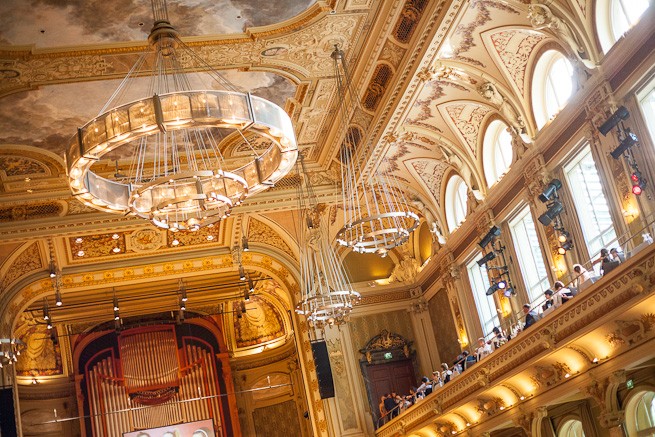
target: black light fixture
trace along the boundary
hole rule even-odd
[[[114,289],[113,300],[113,309],[114,311],[118,311],[120,310],[118,298]]]
[[[186,288],[182,279],[180,279],[179,282],[180,291],[181,299],[182,302],[186,302],[188,300]]]
[[[239,264],[239,278],[241,281],[245,281],[246,279],[246,275],[245,270],[242,264]]]
[[[515,296],[516,293],[512,287],[507,287],[503,292],[504,296],[508,298]]]
[[[484,257],[477,261],[478,266],[481,267],[488,263],[490,261],[496,258],[497,255],[496,254],[493,250],[492,252],[487,253]]]
[[[542,193],[538,197],[540,201],[544,203],[547,202],[556,195],[557,190],[561,189],[563,183],[558,179],[553,179],[546,187]]]
[[[639,170],[634,170],[631,176],[632,187],[631,190],[633,194],[637,195],[641,195],[647,183],[646,179],[644,178]]]
[[[45,321],[49,321],[50,319],[49,305],[48,304],[47,299],[44,299],[43,314],[43,318]]]
[[[55,304],[58,308],[59,307],[63,305],[61,294],[61,292],[58,284],[55,284]]]
[[[638,137],[628,129],[625,129],[625,136],[620,142],[618,147],[609,153],[613,158],[618,160],[620,157],[634,145],[638,143]]]
[[[605,136],[615,127],[623,120],[626,120],[629,116],[629,111],[623,106],[621,106],[598,128],[599,132],[604,136]]]
[[[492,296],[495,292],[499,290],[500,288],[497,283],[492,283],[490,287],[487,289],[486,294],[488,296]]]
[[[500,236],[501,232],[500,228],[494,225],[480,241],[479,243],[478,243],[481,248],[484,248],[493,241],[496,237]]]
[[[556,200],[552,202],[552,204],[547,211],[542,214],[538,219],[542,225],[547,226],[564,210],[562,203]]]
[[[250,300],[250,293],[248,289],[249,288],[244,288],[244,300],[245,302],[249,302]]]
[[[569,250],[573,249],[573,243],[571,240],[567,240],[558,247],[558,254],[561,255],[565,255]]]
[[[247,282],[248,288],[247,288],[250,292],[254,292],[255,291],[255,287],[253,282],[249,274],[247,277]]]
[[[53,259],[51,259],[49,265],[49,274],[50,278],[54,278],[58,275],[57,274],[55,263]]]
[[[248,240],[247,236],[244,235],[242,238],[242,249],[244,252],[248,252],[249,251],[249,247]]]
[[[181,311],[186,311],[186,304],[180,297],[179,303],[179,307]]]

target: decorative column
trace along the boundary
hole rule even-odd
[[[350,336],[350,325],[346,324],[337,329],[325,329],[325,336],[335,389],[335,398],[328,400],[329,419],[336,434],[344,437],[367,434],[367,425],[373,422],[364,412],[368,409],[367,400],[361,397],[361,391],[356,389],[358,383],[357,374],[362,371],[358,368],[358,358],[352,349],[352,342]]]
[[[413,330],[416,334],[415,341],[415,345],[417,352],[420,369],[423,375],[430,377],[433,370],[438,370],[441,362],[437,347],[427,302],[423,297],[422,288],[419,286],[409,290],[413,299],[408,310]]]
[[[461,309],[459,293],[464,288],[462,283],[459,267],[450,263],[450,267],[444,275],[442,280],[447,292],[453,318],[457,331],[458,341],[462,350],[463,350],[469,347],[471,343],[471,331],[467,329]]]

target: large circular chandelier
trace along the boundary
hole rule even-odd
[[[135,215],[149,220],[157,226],[173,231],[198,229],[229,216],[231,209],[250,196],[271,186],[289,172],[297,159],[297,146],[291,120],[282,108],[269,101],[237,90],[182,42],[168,20],[165,1],[153,0],[154,26],[148,39],[154,51],[141,57],[98,116],[80,128],[69,144],[65,158],[69,184],[73,193],[84,203],[97,209],[109,212]],[[266,147],[251,147],[253,156],[246,159],[224,158],[223,151],[231,144],[262,144],[261,138]],[[129,169],[112,175],[107,170],[107,162],[130,159]],[[143,85],[144,75],[150,80],[144,98],[128,98],[133,89]],[[192,74],[188,71],[205,71]]]
[[[388,251],[407,242],[410,235],[419,225],[419,216],[411,211],[403,193],[396,179],[390,175],[388,162],[384,161],[373,174],[366,178],[359,163],[365,159],[360,152],[363,135],[357,128],[349,127],[349,119],[353,114],[358,104],[357,94],[353,90],[343,51],[336,47],[331,55],[333,60],[342,120],[342,126],[347,130],[340,150],[341,170],[342,204],[344,225],[338,232],[336,238],[338,243],[343,246],[351,247],[353,251],[360,253],[376,253],[385,257]]]

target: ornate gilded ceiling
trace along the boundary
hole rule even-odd
[[[338,118],[330,51],[336,43],[346,51],[362,107],[353,114],[352,122],[367,133],[360,147],[366,173],[383,162],[401,182],[421,216],[444,230],[443,196],[445,181],[451,172],[458,172],[481,200],[488,193],[480,155],[484,129],[492,119],[501,119],[521,134],[524,149],[533,147],[538,133],[532,112],[530,80],[538,54],[548,48],[558,48],[568,55],[580,73],[585,68],[565,37],[529,16],[528,0],[389,0],[269,1],[224,0],[218,2],[169,0],[169,15],[187,42],[206,61],[244,89],[276,101],[290,114],[320,202],[335,204],[340,169],[335,158],[344,132]],[[229,253],[245,232],[250,235],[255,250],[292,267],[297,254],[294,219],[288,212],[297,206],[294,174],[285,178],[274,188],[262,193],[234,211],[233,217],[216,227],[190,236],[174,236],[133,218],[95,212],[71,197],[66,185],[62,155],[64,143],[82,123],[96,115],[145,45],[149,22],[148,2],[127,1],[114,11],[115,2],[83,1],[71,2],[11,0],[0,3],[0,261],[0,270],[6,277],[0,298],[0,306],[44,274],[51,255],[64,270],[93,271],[97,276],[114,264],[142,266],[160,256],[176,261],[202,258],[198,253]],[[590,42],[590,4],[582,0],[548,1],[551,13],[570,25],[588,60],[598,58],[599,49]],[[342,226],[338,207],[327,208],[331,231]],[[395,263],[413,254],[418,260],[418,242],[410,250],[390,257]],[[237,141],[228,148],[230,156],[243,157],[247,152]],[[106,175],[116,173],[115,162],[105,162]],[[393,271],[392,266],[368,264],[380,271]]]

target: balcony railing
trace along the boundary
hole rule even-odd
[[[500,385],[512,386],[511,379],[521,377],[528,380],[538,381],[540,376],[533,373],[539,364],[554,371],[552,384],[556,385],[599,364],[605,364],[618,354],[621,344],[621,337],[614,345],[607,333],[616,331],[619,337],[624,335],[617,323],[629,313],[635,313],[635,307],[655,309],[655,296],[652,292],[655,288],[655,245],[651,244],[573,298],[565,305],[550,313],[491,354],[472,366],[442,387],[435,387],[432,393],[377,430],[376,435],[380,437],[400,435],[439,423],[441,417],[466,417],[466,415],[457,413],[457,409],[465,404],[493,397],[486,392]],[[598,337],[603,339],[603,347],[611,352],[607,354],[581,353],[586,355],[585,364],[576,369],[559,371],[557,365],[552,364],[552,355],[563,349],[584,350],[578,343],[596,341]],[[477,426],[487,415],[480,418],[462,419],[468,423],[453,424],[450,420],[448,434],[456,434],[468,428]],[[535,390],[528,395],[518,394],[510,407],[523,401],[526,396],[533,398],[546,388],[537,384]],[[640,331],[645,335],[645,325],[637,320],[632,328],[626,331],[628,336]],[[635,343],[629,339],[623,343],[631,348]],[[648,325],[648,335],[652,335],[655,326]],[[496,412],[502,414],[506,407]]]

